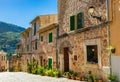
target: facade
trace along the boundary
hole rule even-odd
[[[59,52],[59,58],[60,70],[63,72],[69,71],[71,70],[80,73],[88,73],[88,71],[92,71],[93,73],[99,77],[103,78],[105,80],[107,79],[106,75],[108,74],[109,68],[109,61],[107,48],[108,46],[108,32],[107,27],[109,23],[106,16],[107,11],[106,10],[106,1],[104,0],[62,0],[58,0],[58,15],[59,33],[59,42],[58,46]],[[90,12],[94,10],[90,10],[90,8],[94,8],[95,12],[91,14]]]
[[[119,25],[120,26],[119,20],[120,18],[120,14],[119,16],[120,12],[120,8],[119,4],[120,6],[120,1],[118,0],[110,0],[109,5],[109,19],[111,22],[109,28],[110,26],[110,44],[115,48],[115,52],[114,55],[119,56],[120,54],[120,46],[119,48],[120,42],[120,38],[118,37],[120,34],[119,30],[120,31]]]
[[[52,23],[54,24],[50,24],[44,27],[39,30],[39,50],[40,56],[41,54],[40,61],[41,65],[45,66],[46,67],[55,69],[56,67],[56,37],[58,24],[56,23]]]
[[[29,23],[31,23],[31,27],[25,30],[25,31],[21,33],[21,41],[17,46],[17,54],[21,55],[20,56],[20,60],[22,69],[22,71],[27,71],[27,63],[28,61],[32,61],[34,59],[38,61],[38,65],[42,66],[45,65],[43,66],[48,66],[47,59],[45,58],[49,56],[45,56],[48,54],[45,53],[45,55],[42,53],[40,52],[44,52],[44,50],[42,50],[43,45],[42,45],[40,40],[41,30],[44,30],[45,27],[45,31],[48,31],[49,33],[49,30],[54,33],[56,32],[56,30],[53,30],[56,28],[57,16],[56,14],[52,14],[50,15],[44,15],[38,16]],[[43,33],[44,36],[44,33],[45,33],[45,36],[42,38],[44,38],[44,42],[46,45],[47,46],[48,39],[47,39],[49,35],[47,37],[46,33],[47,35],[47,32],[45,32]],[[54,39],[56,38],[55,34],[53,34],[53,42],[49,44],[49,47],[54,47],[53,46],[55,47],[54,43],[55,41]],[[48,51],[47,50],[48,46],[46,49],[45,47],[45,51]]]
[[[43,58],[46,58],[44,56],[46,55],[42,55],[44,54],[40,52],[42,51],[43,53],[44,51],[43,52],[41,48],[44,46],[42,45],[41,44],[39,33],[38,31],[40,31],[40,30],[45,28],[45,30],[47,26],[49,28],[49,25],[50,25],[57,22],[57,14],[51,14],[49,15],[44,15],[38,16],[34,19],[31,21],[32,31],[32,51],[33,55],[32,53],[33,56],[32,57],[37,60],[39,65],[42,66],[43,65],[47,66],[47,60]],[[46,44],[47,42],[47,37],[49,36],[45,35],[46,36],[42,38],[46,40],[44,40]],[[46,51],[47,51],[47,48],[43,49]],[[52,48],[52,45],[48,45],[51,46]],[[48,28],[48,32],[49,30]]]
[[[30,61],[32,56],[32,46],[31,48],[32,44],[31,46],[32,40],[32,28],[29,27],[29,28],[25,30],[25,31],[21,33],[21,41],[22,42],[18,43],[17,48],[17,55],[21,56],[20,57],[19,60],[19,62],[21,65],[21,67],[22,71],[26,71],[27,69],[27,61]]]
[[[0,71],[5,71],[7,68],[7,59],[6,56],[8,54],[2,51],[0,53]]]

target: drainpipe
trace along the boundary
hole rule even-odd
[[[59,68],[58,61],[58,42],[59,30],[59,26],[57,24],[56,33],[56,68],[58,69]]]
[[[107,1],[109,0],[106,0],[106,17],[108,22],[109,20],[109,1],[110,1],[112,0]],[[111,60],[111,50],[110,49],[108,50],[109,60],[110,72],[111,75],[112,73]],[[108,24],[107,28],[108,40],[108,49],[110,45],[110,25]]]

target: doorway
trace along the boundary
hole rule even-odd
[[[64,48],[64,72],[68,72],[69,70],[69,53],[68,55],[69,48],[67,47],[68,48]]]

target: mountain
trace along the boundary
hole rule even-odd
[[[25,28],[12,24],[7,23],[5,22],[1,22],[0,20],[0,50],[2,50],[6,52],[14,52],[16,47],[16,45],[20,40],[20,33],[25,30]]]

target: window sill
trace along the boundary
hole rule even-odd
[[[89,67],[92,68],[98,68],[98,66],[99,68],[98,63],[92,63],[88,62],[87,65],[88,69]]]

